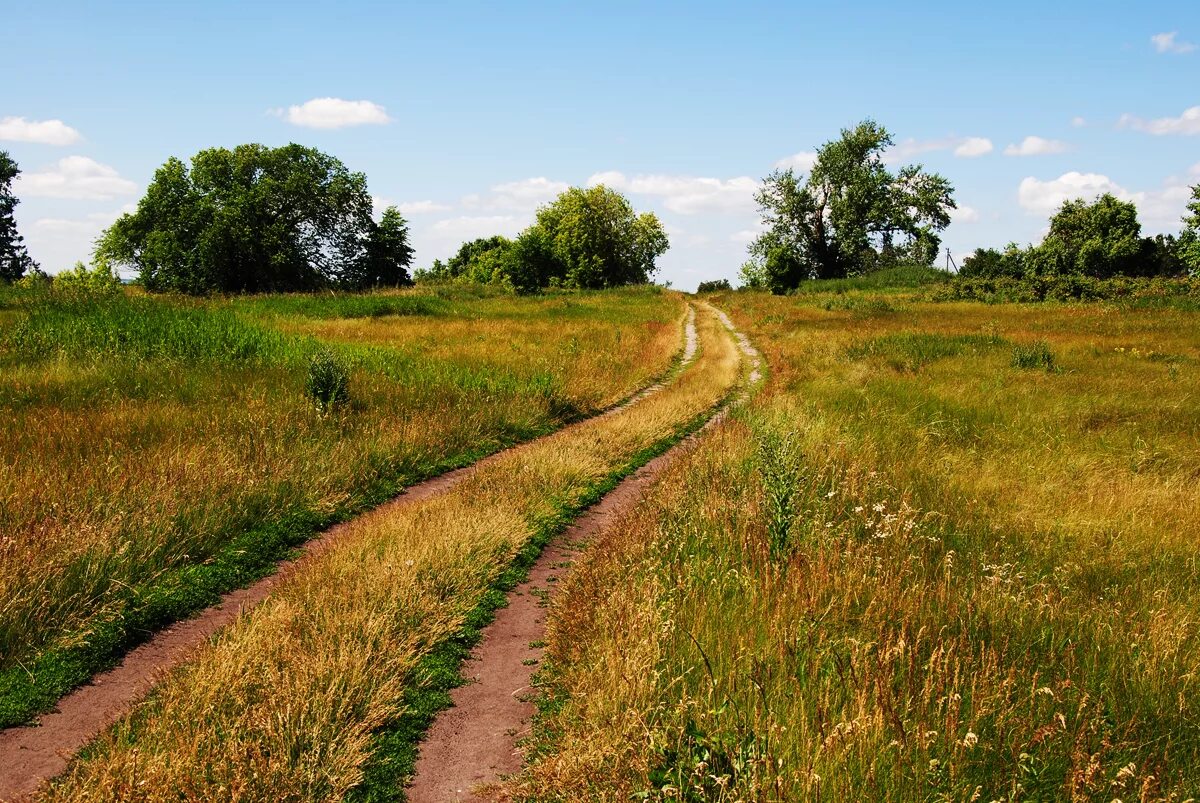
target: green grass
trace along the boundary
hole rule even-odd
[[[1200,329],[1194,313],[1178,307],[908,302],[890,314],[859,318],[825,306],[828,297],[777,298],[745,293],[727,297],[735,320],[763,350],[772,369],[769,389],[664,478],[643,506],[579,558],[550,615],[544,707],[531,767],[507,787],[516,800],[1112,800],[1183,801],[1200,795],[1199,578],[1195,558],[1200,502],[1193,489],[1200,472]]]
[[[0,333],[0,414],[12,424],[0,430],[0,530],[7,536],[0,543],[0,723],[20,722],[116,658],[155,629],[210,603],[222,592],[260,577],[291,549],[321,528],[380,502],[404,485],[539,434],[618,400],[666,369],[678,342],[677,301],[667,295],[633,292],[593,295],[571,300],[588,314],[559,315],[559,300],[502,298],[435,300],[436,314],[394,314],[336,318],[362,309],[353,297],[190,300],[129,295],[89,301],[34,294],[8,296],[0,313],[13,322]],[[348,400],[322,409],[306,388],[314,357],[326,352],[346,372]]]

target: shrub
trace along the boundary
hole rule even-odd
[[[346,367],[330,349],[323,348],[316,351],[309,362],[307,382],[307,392],[315,401],[319,410],[324,413],[349,400],[349,375]]]
[[[102,262],[94,265],[90,269],[81,261],[77,261],[72,269],[61,272],[51,278],[53,292],[61,296],[87,298],[116,296],[121,293],[121,281],[108,265]]]
[[[1055,358],[1047,343],[1041,339],[1031,344],[1027,345],[1018,344],[1013,347],[1012,356],[1012,367],[1027,370],[1042,369],[1048,372],[1055,370]]]
[[[726,279],[699,282],[696,293],[710,293],[732,290],[730,282]]]

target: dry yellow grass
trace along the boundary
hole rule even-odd
[[[110,626],[147,594],[147,587],[214,559],[245,531],[296,520],[294,537],[341,511],[375,501],[402,483],[553,428],[573,416],[608,407],[667,369],[678,348],[683,309],[676,295],[631,291],[555,298],[494,298],[441,303],[431,314],[340,319],[271,311],[289,298],[188,304],[140,298],[64,308],[21,305],[5,312],[14,322],[0,339],[0,562],[0,672],[11,671],[18,682],[42,651],[123,638]],[[303,391],[311,335],[334,344],[350,368],[352,403],[328,416],[321,413]],[[220,354],[220,334],[230,329],[258,349],[249,357]],[[0,723],[22,718],[23,689],[15,689],[13,706],[0,699]],[[304,302],[310,313],[327,302],[318,296]],[[116,349],[107,343],[121,336],[129,341]],[[26,323],[39,340],[22,336]],[[11,692],[0,676],[0,697]],[[347,300],[334,298],[331,315]],[[97,623],[108,629],[95,639]]]
[[[151,700],[100,740],[46,796],[45,800],[336,800],[360,781],[372,730],[397,714],[415,662],[438,642],[459,629],[488,586],[540,528],[540,522],[580,500],[646,450],[655,447],[726,396],[739,377],[739,357],[727,333],[709,312],[698,314],[700,356],[667,388],[611,415],[592,420],[516,450],[481,468],[447,494],[392,511],[365,515],[331,549],[285,580],[265,603],[222,633],[200,656],[169,676]]]
[[[510,791],[527,800],[648,800],[1183,801],[1200,795],[1200,585],[1195,562],[1200,441],[1200,332],[1194,312],[1106,307],[927,305],[891,300],[888,311],[825,310],[823,302],[739,294],[726,297],[736,320],[766,353],[773,384],[745,413],[711,433],[702,447],[671,470],[645,505],[597,544],[563,581],[549,624],[554,704],[544,714],[540,756]],[[1012,366],[1015,345],[1047,341],[1058,371],[1028,371]]]

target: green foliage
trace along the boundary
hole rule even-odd
[[[1056,364],[1055,357],[1048,344],[1043,340],[1039,340],[1027,345],[1018,344],[1013,347],[1011,363],[1013,367],[1021,369],[1040,369],[1049,372],[1055,370]]]
[[[571,188],[537,212],[536,222],[513,241],[501,236],[477,239],[463,244],[455,256],[445,263],[436,260],[430,269],[417,272],[420,281],[453,281],[495,285],[520,292],[533,292],[547,288],[599,289],[646,283],[656,270],[655,260],[668,249],[667,237],[655,214],[637,215],[624,195],[600,185],[589,189]]]
[[[646,283],[657,268],[654,261],[668,249],[668,238],[656,216],[652,213],[636,214],[628,200],[618,192],[601,185],[587,189],[572,187],[560,195],[555,201],[539,210],[533,227],[519,238],[526,240],[519,255],[530,260],[513,279],[518,289],[549,286],[552,279],[558,279],[563,286],[584,289],[594,289]]]
[[[1164,304],[1194,307],[1200,304],[1200,277],[1180,278],[1157,277],[1153,278],[1119,277],[1100,279],[1071,274],[1059,276],[1044,276],[980,278],[964,277],[932,288],[924,295],[930,301],[982,301],[990,303],[1026,302],[1116,301],[1141,304]]]
[[[948,335],[924,332],[900,332],[878,336],[857,344],[849,348],[846,353],[850,359],[878,358],[897,371],[914,372],[933,362],[967,353],[975,355],[983,354],[1004,344],[1004,339],[995,335]]]
[[[346,367],[329,348],[321,348],[310,357],[306,385],[307,394],[314,399],[319,410],[324,413],[349,400],[349,373]]]
[[[430,279],[459,279],[483,284],[494,283],[502,283],[508,271],[507,258],[513,247],[513,241],[500,235],[477,239],[463,243],[458,252],[445,263],[437,261],[427,274]]]
[[[766,503],[767,521],[767,538],[769,554],[773,561],[784,564],[791,556],[791,532],[793,520],[797,514],[795,499],[802,457],[797,440],[792,432],[782,433],[765,429],[760,434],[756,465],[759,474]]]
[[[750,247],[751,263],[743,268],[743,283],[782,294],[809,278],[830,279],[864,273],[899,260],[931,265],[940,246],[937,234],[949,224],[949,211],[955,207],[950,183],[941,175],[925,172],[920,165],[904,166],[894,173],[884,165],[883,154],[894,142],[887,130],[869,119],[853,129],[843,129],[840,138],[823,145],[805,182],[791,168],[777,170],[765,178],[757,197],[765,231]]]
[[[1082,199],[1067,200],[1050,221],[1050,230],[1040,244],[1022,249],[1012,242],[1001,252],[991,249],[979,249],[964,261],[960,275],[972,279],[1021,278],[1071,275],[1101,279],[1123,276],[1178,276],[1188,271],[1187,218],[1183,235],[1178,239],[1172,236],[1142,237],[1135,204],[1105,194],[1090,203]]]
[[[82,261],[77,261],[72,269],[60,272],[51,279],[52,290],[57,294],[85,298],[93,298],[112,297],[118,295],[123,291],[120,279],[107,264],[98,263],[89,269]]]
[[[230,150],[219,147],[202,151],[192,158],[191,169],[173,157],[159,169],[134,213],[123,215],[106,231],[97,248],[97,260],[138,269],[143,286],[152,291],[171,290],[190,294],[310,290],[339,285],[350,288],[408,284],[407,266],[412,256],[404,220],[390,208],[379,225],[371,219],[372,204],[363,174],[350,172],[337,158],[293,143],[276,149],[249,143]]]
[[[701,281],[696,290],[697,293],[710,293],[728,291],[732,289],[728,279]]]
[[[1190,200],[1187,206],[1188,213],[1183,217],[1183,227],[1179,240],[1179,256],[1184,266],[1193,276],[1200,273],[1200,184],[1192,187]]]
[[[1073,273],[1100,278],[1116,275],[1139,275],[1143,253],[1140,224],[1137,219],[1137,209],[1133,203],[1120,201],[1110,194],[1104,194],[1090,204],[1082,199],[1066,201],[1050,221],[1050,230],[1039,247],[1031,249],[1026,259],[1028,272],[1043,274],[1060,274]]]
[[[406,267],[411,264],[414,252],[408,241],[409,233],[407,223],[395,206],[389,206],[384,210],[379,223],[371,227],[363,259],[346,266],[341,284],[349,289],[358,290],[382,287],[400,287],[413,285]]]
[[[17,231],[14,215],[14,208],[19,202],[12,192],[12,183],[21,171],[6,151],[0,151],[0,283],[10,283],[16,281],[28,272],[38,269],[37,263],[30,259],[22,238]]]

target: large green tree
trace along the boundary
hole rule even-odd
[[[194,155],[190,168],[177,158],[169,159],[158,171],[136,211],[117,220],[102,237],[97,250],[98,260],[135,267],[147,289],[189,293],[294,291],[336,286],[351,288],[406,284],[412,252],[407,243],[407,228],[397,210],[387,210],[380,225],[372,221],[372,204],[363,174],[349,171],[337,158],[293,143],[276,149],[252,143],[231,149],[213,148]]]
[[[12,190],[12,184],[21,171],[6,151],[0,151],[0,281],[10,283],[19,279],[28,271],[37,269],[37,264],[29,257],[22,238],[17,230],[14,214],[15,207],[19,202]]]
[[[1078,274],[1102,278],[1117,275],[1139,275],[1148,263],[1136,206],[1107,193],[1090,202],[1083,199],[1067,200],[1051,219],[1049,231],[1040,245],[1030,250],[1026,262],[1028,272],[1040,274]]]
[[[750,245],[751,260],[743,270],[743,281],[783,293],[807,278],[836,278],[866,272],[886,261],[903,259],[932,265],[940,244],[938,233],[950,223],[949,211],[955,208],[950,181],[915,164],[891,171],[883,159],[893,140],[887,129],[868,119],[852,129],[842,129],[840,137],[819,147],[814,164],[806,179],[790,168],[775,171],[765,178],[757,196],[764,232]]]
[[[514,281],[520,286],[544,286],[555,279],[565,286],[583,288],[601,288],[644,283],[657,271],[656,261],[669,247],[668,238],[658,218],[652,213],[636,214],[627,198],[613,189],[601,185],[585,189],[573,186],[561,194],[555,201],[539,209],[534,226],[518,238],[518,258],[528,260]]]

